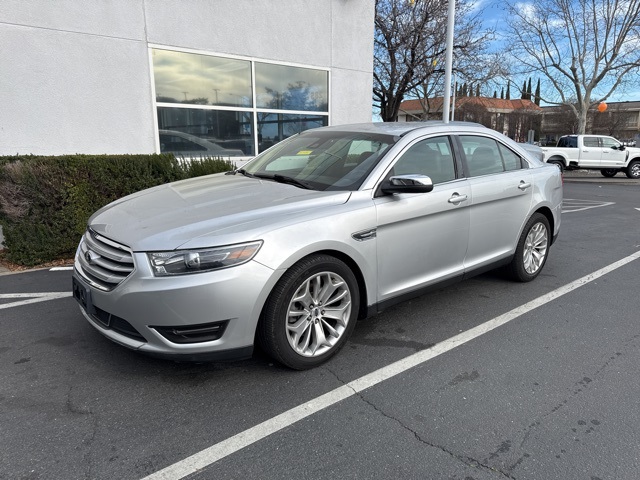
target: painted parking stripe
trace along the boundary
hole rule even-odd
[[[17,299],[26,298],[26,300],[19,301],[2,304],[0,304],[0,310],[29,304],[52,300],[69,297],[72,296],[72,292],[47,292],[45,293],[24,293],[4,294],[0,294],[0,299]]]
[[[451,350],[480,336],[601,277],[631,262],[640,258],[640,251],[535,299],[508,312],[451,338],[357,379],[244,431],[146,477],[142,480],[159,480],[180,479],[192,474],[228,456],[308,417],[358,393],[396,376],[431,359]]]
[[[49,271],[69,271],[73,270],[73,266],[64,266],[62,267],[54,267],[49,269]]]
[[[606,202],[589,200],[571,199],[564,199],[562,205],[562,213],[571,213],[596,208],[608,206],[616,204],[613,202]]]

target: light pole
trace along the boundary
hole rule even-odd
[[[448,0],[448,19],[447,26],[446,47],[445,70],[445,80],[443,100],[443,123],[449,123],[450,102],[453,53],[454,21],[455,23],[455,0]]]

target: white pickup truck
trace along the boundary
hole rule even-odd
[[[560,138],[556,147],[543,147],[544,160],[548,163],[555,164],[562,170],[567,169],[594,169],[599,170],[604,177],[613,177],[619,172],[624,172],[629,178],[640,179],[640,148],[627,147],[613,137],[598,135],[568,135]]]

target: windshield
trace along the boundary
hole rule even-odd
[[[388,149],[396,140],[393,136],[358,132],[318,131],[308,131],[284,141],[259,156],[239,172],[258,177],[280,181],[317,190],[357,190]]]

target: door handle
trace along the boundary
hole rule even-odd
[[[467,195],[460,195],[456,193],[455,193],[449,198],[448,202],[452,204],[457,205],[461,203],[462,202],[467,200]]]
[[[527,182],[521,181],[518,187],[520,190],[524,191],[531,187],[531,183]]]

